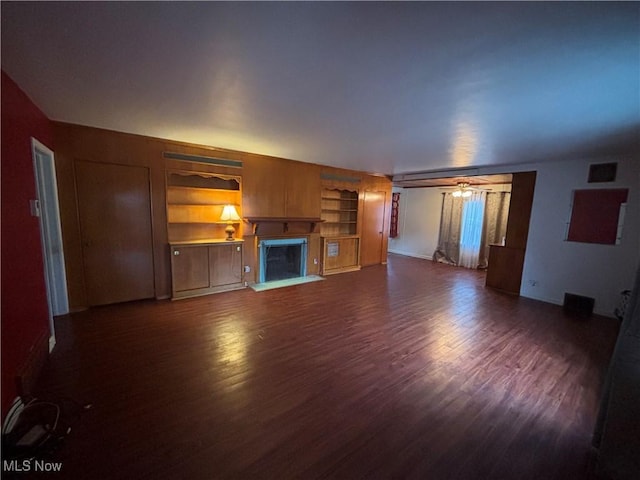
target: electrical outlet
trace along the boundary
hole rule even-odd
[[[244,271],[245,273],[249,273],[251,270],[250,266],[246,265],[244,267]]]
[[[314,265],[317,265],[318,264],[318,260],[319,259],[315,258],[313,260]]]

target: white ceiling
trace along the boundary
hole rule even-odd
[[[61,3],[1,2],[2,67],[51,119],[177,140],[388,174],[460,167],[495,165],[630,153],[640,150],[640,4],[603,2],[473,3],[266,2],[262,3],[161,2]]]

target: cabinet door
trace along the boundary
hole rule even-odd
[[[184,246],[182,247],[173,247],[171,256],[172,260],[172,267],[173,289],[173,293],[204,288],[208,288],[210,284],[209,273],[209,252],[207,246]]]
[[[242,279],[242,244],[223,244],[209,247],[209,264],[211,283],[211,287],[226,285],[237,283],[241,283]]]
[[[269,158],[263,158],[259,160],[255,160],[243,170],[243,212],[246,217],[285,217],[286,187],[287,164],[285,160]]]
[[[492,245],[490,249],[489,263],[486,276],[486,285],[515,295],[519,295],[521,286],[521,280],[524,261],[525,250],[523,249]]]
[[[291,162],[287,169],[286,176],[286,217],[320,217],[321,205],[321,197],[320,166],[298,162]]]
[[[338,237],[324,240],[323,265],[323,273],[330,273],[337,270],[352,270],[359,265],[359,238],[355,237],[342,238]]]

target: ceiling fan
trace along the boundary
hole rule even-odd
[[[471,196],[474,191],[490,191],[487,189],[482,189],[475,187],[471,186],[468,182],[458,182],[456,187],[444,187],[445,189],[449,189],[453,188],[452,196],[457,197],[461,197],[465,198]]]

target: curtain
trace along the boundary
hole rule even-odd
[[[471,196],[464,199],[463,206],[459,256],[458,265],[467,268],[475,269],[478,268],[479,262],[484,220],[485,202],[486,192],[473,192]]]
[[[480,251],[479,268],[488,268],[489,248],[491,244],[502,244],[506,235],[506,231],[510,200],[510,192],[487,192],[485,206],[485,217],[482,236],[482,241]]]
[[[442,205],[438,246],[433,255],[433,260],[442,263],[457,265],[459,257],[460,231],[462,216],[463,198],[459,197],[454,197],[449,193],[443,193],[443,200]]]
[[[489,244],[501,244],[505,236],[509,209],[510,192],[478,192],[467,198],[455,197],[449,193],[444,193],[442,206],[438,246],[433,255],[433,261],[472,268],[486,268],[488,264]]]

